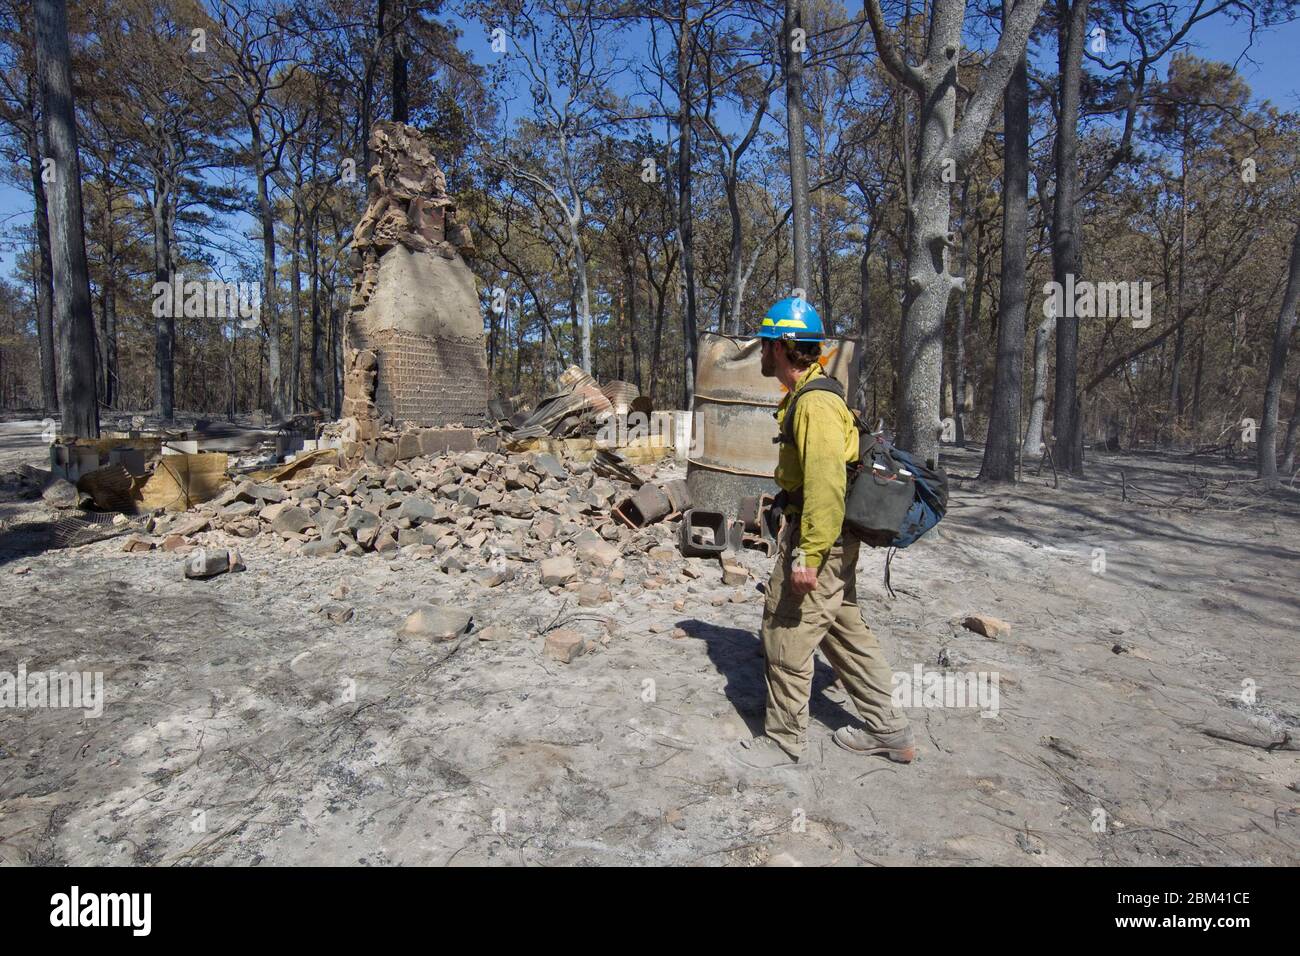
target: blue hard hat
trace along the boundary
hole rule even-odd
[[[822,341],[824,337],[822,322],[815,308],[804,299],[797,297],[788,297],[778,301],[769,309],[760,326],[758,337],[768,339],[778,339],[798,341]]]

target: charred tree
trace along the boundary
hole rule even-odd
[[[54,325],[53,317],[54,299],[48,213],[48,198],[45,190],[43,156],[41,146],[42,139],[35,106],[34,80],[29,87],[30,100],[28,114],[32,121],[26,137],[31,165],[34,202],[34,226],[36,241],[34,270],[36,315],[41,368],[42,402],[45,414],[51,416],[59,413],[58,383],[56,372]]]
[[[1062,288],[1081,279],[1082,251],[1079,210],[1078,123],[1081,95],[1082,61],[1087,29],[1088,0],[1057,0],[1058,36],[1058,63],[1060,74],[1059,110],[1054,160],[1056,183],[1052,231],[1052,254],[1053,278]],[[1083,442],[1080,398],[1077,385],[1078,367],[1078,320],[1070,307],[1056,317],[1057,327],[1053,431],[1055,442],[1053,454],[1057,467],[1068,474],[1081,475],[1083,468]]]
[[[59,388],[62,435],[80,437],[97,437],[99,433],[94,322],[91,304],[85,242],[75,108],[71,79],[71,64],[65,0],[35,0],[36,61],[54,177],[48,197],[54,311],[59,365]]]
[[[1026,56],[1021,53],[1004,94],[1004,139],[1003,210],[1000,291],[997,316],[997,348],[990,419],[981,475],[984,480],[1012,482],[1016,480],[1021,432],[1021,405],[1027,299],[1027,262],[1029,139],[1028,77]],[[1003,6],[1004,23],[1013,8],[1014,0],[1006,0]]]
[[[786,90],[786,103],[791,195],[794,268],[794,286],[806,298],[812,287],[810,252],[810,205],[804,107],[803,52],[806,47],[806,34],[802,26],[802,0],[786,0],[782,49]],[[822,310],[828,309],[829,303],[822,302]]]
[[[1278,477],[1276,444],[1280,394],[1284,378],[1289,342],[1297,320],[1297,309],[1300,304],[1300,226],[1298,226],[1291,247],[1285,293],[1278,315],[1270,355],[1269,369],[1264,398],[1264,405],[1257,445],[1258,464],[1257,475],[1269,485],[1276,485]]]

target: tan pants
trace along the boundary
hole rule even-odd
[[[761,634],[766,663],[767,706],[764,729],[791,756],[801,756],[806,740],[814,666],[814,651],[820,646],[870,731],[897,731],[909,725],[906,715],[891,703],[892,671],[875,636],[866,625],[856,601],[856,567],[860,543],[851,539],[832,548],[819,571],[816,590],[802,596],[793,592],[790,585],[792,544],[798,534],[798,520],[788,521],[781,534],[778,555],[769,580]]]

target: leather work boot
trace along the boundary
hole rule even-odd
[[[882,754],[892,761],[902,763],[910,763],[915,757],[916,751],[913,733],[910,726],[898,731],[890,732],[873,732],[863,728],[853,728],[846,726],[835,731],[833,737],[834,742],[843,749],[859,755],[869,755]]]
[[[786,769],[793,770],[802,769],[805,765],[788,754],[771,738],[764,735],[739,741],[728,748],[728,755],[735,761],[748,768],[762,770]]]

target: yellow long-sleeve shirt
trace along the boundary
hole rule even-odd
[[[819,568],[842,529],[846,486],[846,463],[856,460],[860,451],[856,422],[841,398],[824,390],[817,390],[801,397],[796,405],[792,431],[793,444],[782,442],[774,478],[780,487],[790,493],[802,487],[803,497],[800,507],[786,509],[787,516],[798,513],[800,521],[800,545],[806,567]],[[794,390],[784,398],[778,407],[776,417],[783,434],[786,411],[792,397],[814,379],[825,375],[820,365],[815,363],[796,382]]]

